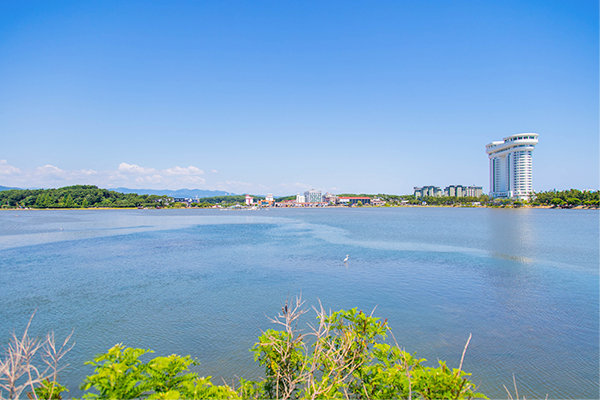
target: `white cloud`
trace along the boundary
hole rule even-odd
[[[192,166],[186,167],[188,168],[184,168],[177,166],[175,166],[175,167],[167,169],[164,171],[166,174],[173,175],[197,175],[204,174],[204,171],[196,167]]]
[[[97,171],[92,169],[70,170],[65,170],[50,164],[31,169],[23,170],[9,164],[7,160],[0,160],[0,185],[20,187],[59,187],[77,184],[91,184],[106,188],[119,187],[159,189],[205,188],[206,182],[202,176],[205,172],[196,166],[181,167],[177,166],[161,170],[149,167],[145,167],[124,162],[120,163],[116,169]]]
[[[7,160],[0,160],[0,174],[5,175],[20,174],[21,170],[20,169],[8,164]]]
[[[64,170],[58,167],[49,164],[32,169],[22,170],[9,164],[6,160],[0,160],[0,176],[2,176],[2,181],[0,184],[21,187],[52,187],[63,186],[82,183],[88,183],[97,176],[103,175],[92,169],[84,170]]]
[[[204,178],[196,176],[184,176],[186,177],[181,177],[177,180],[182,184],[183,184],[204,185],[206,181],[205,180]]]
[[[65,176],[65,172],[59,168],[55,166],[49,164],[42,167],[38,167],[36,170],[38,174],[46,175]]]
[[[206,180],[204,171],[195,166],[182,167],[176,166],[164,169],[159,169],[122,162],[113,169],[103,170],[84,169],[76,170],[63,169],[50,164],[29,169],[20,169],[9,164],[7,160],[0,160],[0,185],[26,188],[31,187],[42,187],[46,188],[57,187],[79,184],[90,184],[105,188],[126,187],[134,189],[200,189],[221,190],[233,193],[242,193],[262,194],[273,193],[277,195],[292,194],[313,188],[309,184],[297,182],[268,186],[256,183],[233,180],[225,180],[217,182],[210,181],[209,177],[214,177],[217,171],[212,168]]]
[[[152,184],[156,184],[163,183],[164,181],[164,177],[158,174],[154,174],[152,175],[144,176],[140,176],[135,178],[135,182],[139,185],[148,184],[146,183]]]
[[[135,164],[128,164],[124,162],[122,162],[118,167],[118,171],[122,173],[129,174],[149,174],[155,172],[156,170],[152,168],[145,168]]]

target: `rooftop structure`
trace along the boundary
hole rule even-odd
[[[486,145],[486,153],[488,154],[490,162],[490,196],[495,198],[528,199],[533,192],[532,177],[532,153],[535,147],[538,143],[538,134],[534,133],[521,133],[504,138],[503,141],[494,141]]]

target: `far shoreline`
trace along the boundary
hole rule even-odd
[[[508,209],[512,210],[533,209],[554,209],[577,210],[600,210],[600,208],[583,206],[567,207],[548,206],[544,205],[536,206],[505,207],[501,206],[490,206],[486,205],[470,206],[440,205],[403,205],[401,206],[361,206],[357,207],[337,206],[315,207],[263,207],[259,208],[237,207],[222,207],[218,208],[208,207],[174,207],[152,208],[124,207],[102,207],[72,208],[0,208],[0,211],[56,211],[79,210],[83,211],[94,210],[154,210],[158,211],[167,210],[204,210],[227,211],[256,211],[274,209],[374,209],[397,208],[431,208],[482,209]]]

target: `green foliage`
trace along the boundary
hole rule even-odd
[[[46,379],[41,382],[40,386],[34,389],[35,394],[38,399],[55,400],[62,400],[61,392],[69,392],[69,390],[64,386],[54,381],[50,381],[49,379]],[[28,397],[34,397],[29,394]]]
[[[276,202],[280,202],[288,200],[296,200],[296,195],[289,195],[291,196],[287,196],[276,198],[275,199]]]
[[[245,203],[245,195],[228,195],[224,196],[216,196],[203,198],[202,201],[209,204],[233,205],[238,203],[243,204]],[[255,202],[258,200],[265,199],[265,197],[257,196],[253,196]]]
[[[373,354],[375,362],[366,368],[365,391],[369,398],[378,399],[415,397],[425,399],[453,399],[477,397],[486,397],[481,394],[475,393],[473,384],[466,379],[470,375],[459,369],[450,370],[443,361],[439,361],[439,367],[426,367],[422,364],[428,360],[419,359],[396,346],[394,347],[384,343],[379,343],[374,346]]]
[[[124,208],[143,207],[154,208],[169,202],[168,196],[157,196],[139,195],[131,193],[127,194],[101,189],[96,186],[90,185],[75,185],[56,189],[18,190],[12,190],[0,191],[0,204],[4,207],[59,208],[116,207]]]
[[[240,381],[239,394],[244,398],[264,399],[271,398],[286,399],[315,398],[424,399],[463,399],[486,396],[475,392],[475,387],[468,379],[469,375],[460,369],[451,369],[441,360],[436,368],[424,366],[425,359],[419,359],[396,346],[382,342],[390,331],[386,322],[355,309],[338,311],[328,315],[322,309],[318,314],[319,325],[309,334],[302,334],[293,327],[299,315],[298,304],[294,310],[288,310],[287,302],[282,314],[273,321],[285,327],[285,331],[267,330],[251,350],[265,370],[265,378],[262,382]]]
[[[428,196],[415,198],[413,195],[409,200],[410,204],[421,204],[424,200],[428,205],[445,206],[471,206],[473,202],[478,202],[482,204],[490,203],[490,199],[488,195],[483,195],[478,197],[465,196],[461,197],[447,196],[442,196],[438,197],[434,196]]]
[[[304,356],[302,350],[302,342],[295,339],[292,335],[287,332],[283,332],[270,329],[261,335],[258,341],[251,350],[254,354],[254,360],[259,362],[265,369],[266,378],[264,383],[260,388],[257,386],[253,392],[263,391],[268,398],[278,398],[280,393],[295,392],[295,387],[294,380],[300,372],[303,366],[304,360]]]
[[[590,190],[583,191],[575,189],[569,189],[571,190],[559,191],[554,190],[543,192],[535,193],[535,202],[545,205],[564,205],[562,204],[578,205],[582,203],[589,206],[594,206],[594,204],[598,204],[599,196],[599,191],[588,191]],[[557,201],[562,199],[563,203]],[[579,203],[575,201],[579,199]]]
[[[141,398],[154,399],[197,399],[220,398],[237,398],[236,392],[227,386],[214,386],[210,381],[210,377],[198,377],[197,373],[189,372],[189,366],[198,364],[188,356],[183,357],[176,355],[165,357],[157,357],[145,363],[139,358],[153,351],[140,349],[126,348],[121,343],[111,348],[107,353],[97,355],[94,360],[86,363],[95,367],[94,374],[86,377],[82,389],[88,391],[82,398],[87,399],[137,399]],[[88,392],[91,387],[99,393]]]

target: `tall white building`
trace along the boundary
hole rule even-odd
[[[535,147],[538,143],[538,134],[534,133],[521,133],[504,138],[503,141],[494,141],[486,145],[486,153],[488,154],[490,162],[490,196],[495,198],[528,199],[533,191],[532,180],[532,153]]]

